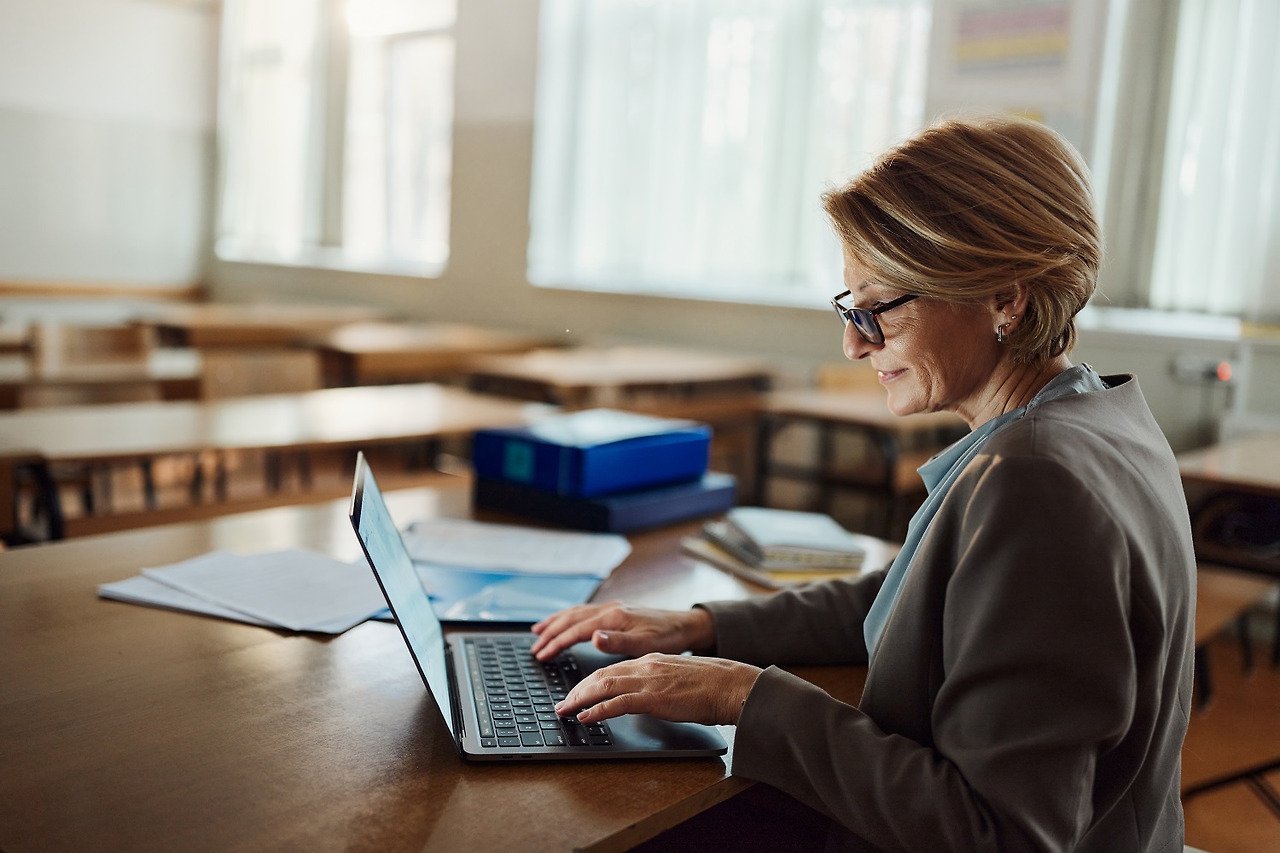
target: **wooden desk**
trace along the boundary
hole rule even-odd
[[[728,776],[723,759],[468,765],[461,762],[394,625],[369,622],[333,639],[291,635],[211,618],[98,600],[96,585],[130,576],[145,565],[172,562],[217,548],[249,551],[302,546],[347,559],[359,554],[341,501],[0,552],[0,755],[0,849],[203,849],[624,850],[746,788],[750,783]],[[635,550],[601,593],[666,607],[749,594],[735,579],[678,554],[674,543],[695,524],[634,537]],[[387,493],[396,520],[467,512],[465,488]],[[848,702],[861,693],[861,669],[813,666],[796,671]]]
[[[883,390],[835,390],[801,389],[773,392],[763,401],[756,478],[756,502],[767,506],[769,481],[775,478],[808,481],[818,486],[817,506],[831,513],[836,490],[848,489],[885,497],[886,512],[880,535],[893,536],[896,502],[904,494],[924,489],[915,470],[943,443],[968,431],[962,419],[951,413],[929,413],[900,417],[889,412]],[[775,443],[779,430],[792,423],[812,424],[818,431],[817,459],[813,466],[784,463],[774,459]],[[835,437],[839,431],[854,431],[869,438],[875,459],[849,473],[837,470],[835,463]],[[909,453],[911,446],[923,443],[921,452]]]
[[[543,400],[571,408],[626,405],[647,400],[700,397],[731,394],[749,394],[767,389],[772,381],[772,369],[761,360],[666,348],[628,346],[605,348],[588,347],[537,351],[521,355],[499,356],[478,359],[472,371],[472,388],[524,398]]]
[[[367,307],[293,303],[283,304],[251,303],[202,303],[166,305],[158,308],[143,320],[156,328],[160,342],[165,345],[197,347],[287,345],[309,335],[325,332],[346,324],[376,319],[381,312]]]
[[[347,325],[305,338],[305,343],[320,352],[325,383],[329,387],[397,382],[418,382],[465,374],[477,356],[518,353],[552,345],[547,339],[508,331],[457,324],[366,322]]]
[[[1249,436],[1177,455],[1183,483],[1204,485],[1209,487],[1237,489],[1265,495],[1280,496],[1280,433],[1264,433]]]
[[[440,385],[422,384],[335,389],[200,402],[175,402],[63,407],[0,414],[0,447],[25,448],[41,455],[48,465],[77,463],[90,468],[118,463],[149,465],[152,460],[167,456],[257,450],[308,453],[329,450],[352,450],[382,445],[428,445],[441,439],[469,435],[479,428],[520,425],[549,413],[549,407],[481,395]],[[42,496],[44,509],[58,519],[51,523],[62,529],[56,494]],[[226,482],[215,483],[219,500],[226,500]],[[148,484],[147,503],[154,509],[156,496]]]
[[[583,347],[477,359],[471,374],[472,389],[553,403],[572,409],[599,407],[620,408],[664,417],[687,418],[709,424],[714,429],[710,465],[736,475],[741,494],[751,494],[760,395],[773,384],[772,368],[762,360],[695,351],[655,347],[621,346],[606,348]]]
[[[68,364],[45,369],[38,366],[29,357],[21,355],[0,355],[0,409],[16,409],[24,406],[24,399],[32,393],[66,394],[72,396],[132,395],[169,400],[194,400],[199,396],[201,385],[201,361],[198,353],[193,350],[165,348],[153,351],[145,362],[128,361]]]

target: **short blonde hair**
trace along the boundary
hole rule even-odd
[[[874,165],[846,185],[823,195],[823,205],[846,249],[877,281],[891,287],[956,303],[972,302],[1007,291],[1013,282],[1027,286],[1028,306],[1008,344],[1017,362],[1036,363],[1069,351],[1076,342],[1074,317],[1095,291],[1101,256],[1101,242],[1085,163],[1068,142],[1042,124],[1010,116],[950,121],[931,127],[884,153]]]

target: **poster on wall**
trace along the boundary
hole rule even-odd
[[[957,73],[970,74],[998,71],[1061,69],[1066,63],[1070,41],[1069,19],[1072,5],[1067,0],[959,0],[956,5],[956,19],[952,35],[952,52]]]
[[[1109,1],[1105,0],[940,0],[934,7],[927,109],[931,118],[979,113],[1008,112],[1043,121],[1063,134],[1088,157],[1091,149]]]

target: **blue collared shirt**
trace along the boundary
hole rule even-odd
[[[1027,411],[1047,401],[1074,394],[1104,390],[1106,386],[1093,368],[1083,363],[1063,372],[1050,381],[1027,405],[993,418],[934,456],[918,469],[927,490],[927,497],[910,521],[903,546],[890,566],[883,583],[864,621],[864,636],[869,657],[873,657],[920,542],[951,486],[967,465],[997,431],[1024,416]]]

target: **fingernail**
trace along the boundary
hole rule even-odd
[[[610,635],[603,631],[599,631],[598,634],[600,641],[604,643],[610,643]]]

